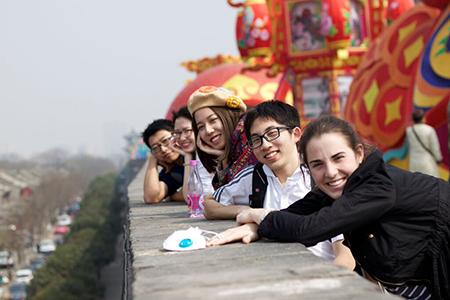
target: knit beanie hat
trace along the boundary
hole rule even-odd
[[[190,113],[193,114],[198,110],[205,107],[226,107],[232,109],[239,110],[245,112],[247,108],[245,104],[242,99],[236,96],[230,91],[227,89],[222,87],[208,86],[202,86],[190,95],[187,106]]]

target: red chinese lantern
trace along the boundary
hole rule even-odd
[[[232,0],[228,0],[229,5],[241,8],[236,23],[236,36],[238,48],[242,58],[251,68],[262,63],[267,64],[268,60],[270,60],[272,55],[271,50],[271,25],[265,0],[248,0],[244,2],[236,3]]]
[[[387,19],[389,24],[393,22],[395,20],[401,15],[405,12],[415,6],[413,0],[389,0],[387,10]]]
[[[322,0],[322,7],[321,32],[326,37],[327,47],[330,49],[346,48],[350,46],[351,23],[350,6],[350,0]]]

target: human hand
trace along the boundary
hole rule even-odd
[[[171,144],[170,143],[168,147],[173,151],[178,153],[183,156],[187,155],[186,154],[186,152],[182,150],[180,146],[175,142],[176,143]]]
[[[157,158],[152,154],[150,153],[148,157],[148,168],[157,168],[158,164]]]
[[[225,152],[222,150],[218,150],[213,148],[204,142],[203,141],[198,134],[197,139],[197,147],[206,153],[207,153],[214,156],[220,157]]]
[[[255,223],[259,225],[268,213],[272,211],[271,209],[257,208],[252,208],[241,211],[238,215],[237,214],[236,220],[238,224]]]
[[[241,241],[246,244],[248,244],[259,239],[257,232],[258,228],[258,225],[254,223],[248,223],[250,224],[245,224],[238,227],[235,227],[227,230],[214,237],[207,242],[207,247],[222,245],[240,240]]]

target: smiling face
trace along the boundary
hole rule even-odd
[[[170,131],[164,130],[160,130],[156,132],[156,133],[149,137],[149,144],[152,149],[156,149],[156,152],[152,150],[152,155],[154,155],[160,164],[162,162],[166,164],[171,164],[178,159],[179,155],[176,151],[172,150],[171,145],[173,145],[173,140],[171,140],[172,135]]]
[[[275,174],[284,173],[284,170],[289,170],[293,164],[295,168],[299,160],[299,156],[296,144],[299,140],[301,136],[301,129],[297,127],[294,128],[290,131],[286,129],[286,126],[277,122],[272,119],[260,118],[254,119],[254,121],[250,129],[250,135],[253,137],[265,135],[270,141],[272,132],[276,133],[276,128],[280,128],[279,137],[269,142],[264,138],[262,140],[262,145],[254,149],[253,152],[258,160],[262,163],[267,165]],[[275,134],[272,138],[276,136]]]
[[[341,133],[333,132],[329,132],[312,138],[308,143],[306,147],[306,151],[308,160],[308,165],[312,176],[316,184],[322,191],[335,200],[341,196],[345,185],[350,175],[358,168],[364,157],[364,150],[361,144],[357,145],[355,151],[350,147],[348,142]]]
[[[194,119],[196,123],[198,130],[199,137],[203,140],[203,142],[212,148],[216,150],[222,150],[225,148],[224,127],[222,121],[214,111],[208,107],[205,107],[198,110],[194,113]]]
[[[175,141],[182,150],[187,153],[192,153],[195,151],[196,147],[195,141],[195,137],[194,133],[192,129],[192,123],[189,119],[182,117],[178,117],[174,123],[174,131]]]

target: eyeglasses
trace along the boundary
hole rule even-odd
[[[290,132],[291,128],[289,127],[275,127],[267,130],[263,135],[259,135],[255,134],[251,136],[249,142],[248,142],[251,149],[255,149],[263,145],[263,138],[268,142],[270,142],[276,139],[280,136],[280,132],[283,130],[289,130]]]
[[[172,134],[174,138],[178,139],[182,136],[184,135],[185,136],[190,136],[192,134],[193,130],[194,129],[191,128],[187,129],[177,130],[173,131],[173,134]]]
[[[152,154],[155,154],[161,151],[163,146],[166,147],[167,147],[173,142],[174,138],[173,136],[169,136],[161,140],[159,144],[151,146],[150,150]]]

